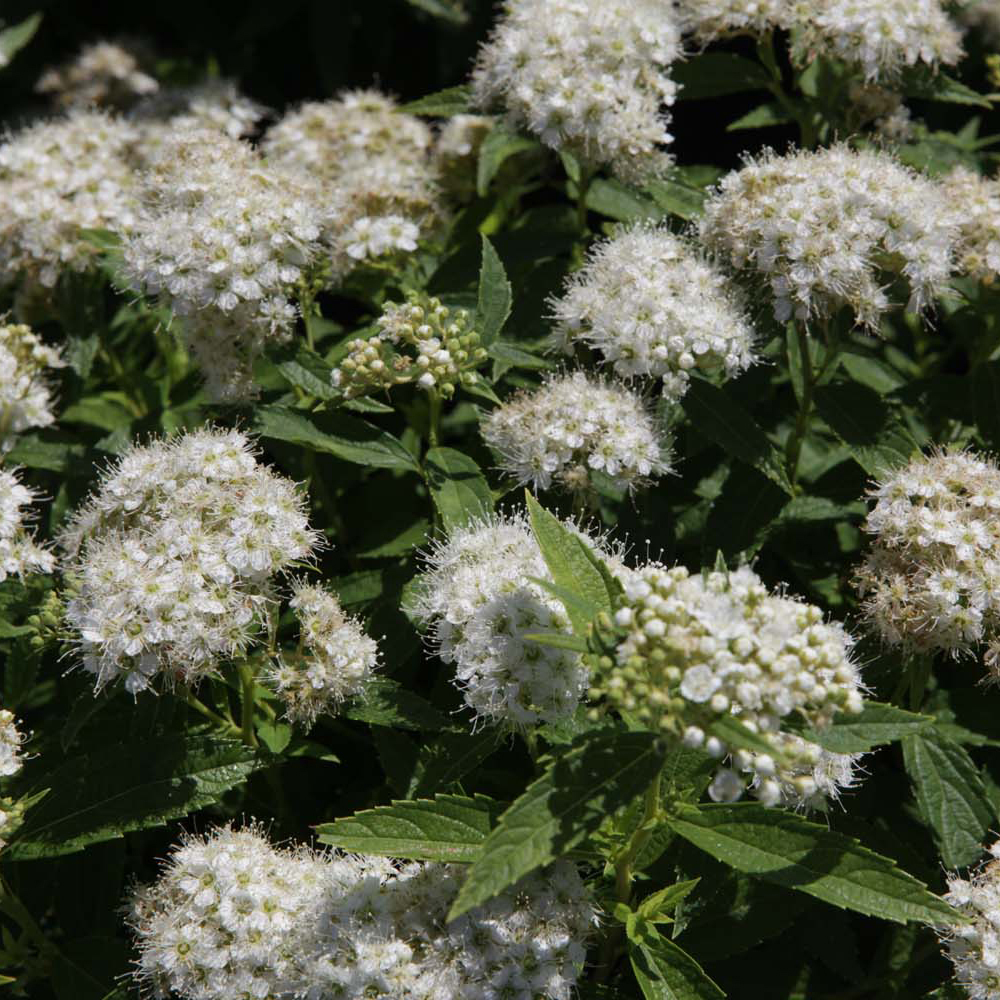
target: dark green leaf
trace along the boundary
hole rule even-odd
[[[465,454],[454,449],[441,447],[429,450],[423,461],[429,486],[445,530],[450,532],[473,521],[482,521],[493,512],[492,492],[478,465]]]
[[[591,182],[586,195],[587,208],[615,220],[625,222],[648,219],[655,219],[663,216],[663,209],[653,200],[617,181],[598,178]]]
[[[974,370],[972,382],[975,422],[984,443],[991,448],[1000,448],[1000,360],[981,364]]]
[[[678,96],[680,100],[704,99],[753,90],[768,89],[772,80],[761,64],[734,54],[714,51],[702,53],[687,61],[676,63],[672,68],[672,75],[681,88]]]
[[[488,347],[497,339],[510,313],[512,301],[512,289],[502,262],[488,238],[484,235],[482,239],[482,258],[479,283],[476,327],[480,334],[482,346]]]
[[[501,817],[483,847],[481,856],[473,865],[451,911],[450,920],[483,903],[539,867],[565,855],[599,827],[605,819],[645,790],[664,763],[659,741],[652,733],[615,731],[586,734],[572,750],[548,766],[542,776],[532,783]]]
[[[471,85],[460,85],[442,90],[402,105],[398,110],[404,113],[422,116],[435,117],[448,117],[469,112],[470,108],[471,90]]]
[[[759,106],[728,125],[726,130],[730,132],[734,131],[779,126],[795,121],[782,106],[774,101]]]
[[[701,214],[706,196],[703,190],[678,180],[667,179],[648,183],[645,189],[661,209],[684,220],[692,220]]]
[[[491,182],[506,160],[519,153],[539,148],[535,140],[509,132],[498,124],[486,136],[480,148],[477,171],[477,193],[482,197],[488,193]]]
[[[849,754],[865,752],[877,746],[887,744],[921,732],[935,721],[932,717],[908,712],[891,705],[868,701],[860,715],[838,715],[831,726],[821,730],[806,730],[800,735],[832,752]]]
[[[673,942],[652,930],[647,927],[640,943],[629,941],[629,955],[634,973],[646,1000],[724,1000],[725,994],[708,976],[694,958]]]
[[[961,104],[991,109],[992,105],[988,98],[942,72],[934,71],[922,66],[910,69],[904,72],[900,90],[903,95],[930,101]]]
[[[434,731],[449,728],[449,721],[427,701],[389,678],[379,677],[366,686],[364,696],[346,705],[342,713],[345,717],[370,724],[414,730]]]

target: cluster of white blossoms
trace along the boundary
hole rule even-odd
[[[359,262],[414,251],[418,239],[430,233],[440,219],[441,209],[432,159],[433,133],[419,118],[400,112],[391,97],[373,90],[348,91],[331,101],[308,103],[288,113],[268,131],[261,146],[267,162],[314,189],[314,198],[329,205],[323,237],[330,252],[333,279],[341,278]]]
[[[933,181],[914,172],[885,152],[855,151],[843,144],[813,152],[795,151],[781,157],[770,151],[724,177],[708,201],[699,225],[702,241],[736,269],[754,271],[769,280],[777,321],[829,317],[845,304],[853,310],[857,323],[877,332],[880,319],[892,304],[885,286],[886,273],[906,280],[909,287],[908,310],[920,311],[945,289],[951,271],[958,230],[956,216],[943,189]]]
[[[665,148],[672,141],[666,109],[674,103],[677,87],[669,75],[671,64],[681,56],[680,35],[670,4],[654,0],[506,0],[501,20],[479,54],[472,81],[475,102],[485,110],[501,107],[512,129],[526,129],[550,147],[572,153],[589,168],[607,165],[621,179],[635,181],[662,173],[672,162]]]
[[[82,229],[108,229],[120,233],[129,233],[136,221],[135,179],[129,160],[131,148],[138,138],[136,127],[97,111],[71,111],[68,116],[34,124],[8,137],[0,147],[0,283],[20,279],[30,285],[51,288],[65,271],[82,272],[93,266],[98,250],[80,234]]]
[[[662,379],[662,394],[673,402],[686,393],[691,370],[705,373],[720,370],[731,378],[752,364],[754,333],[741,299],[726,277],[687,243],[664,229],[641,224],[595,244],[583,266],[568,279],[564,296],[552,302],[556,339],[568,353],[578,341],[597,351],[619,377]]]
[[[2,324],[0,328],[0,456],[13,445],[16,435],[29,428],[49,426],[55,420],[53,395],[47,379],[48,370],[64,366],[59,349],[45,345],[29,326],[21,324]]]
[[[168,683],[192,684],[247,648],[267,622],[274,602],[274,576],[312,554],[319,537],[308,526],[304,501],[293,482],[259,465],[247,437],[237,431],[205,429],[131,448],[101,477],[97,490],[73,518],[61,537],[73,594],[66,607],[66,622],[76,634],[84,668],[95,676],[97,689],[120,679],[132,694],[148,687],[154,677],[161,674]]]
[[[434,149],[435,164],[441,185],[451,195],[460,199],[470,198],[476,191],[476,162],[482,143],[495,126],[495,121],[492,117],[470,114],[460,114],[452,117],[444,123],[437,137]]]
[[[283,175],[267,169],[251,146],[213,131],[178,129],[160,147],[145,183],[141,221],[122,243],[124,277],[135,289],[166,303],[179,318],[186,341],[200,363],[213,398],[238,400],[252,393],[251,364],[266,339],[288,337],[298,313],[292,300],[320,253],[321,214],[307,194]]]
[[[51,572],[55,565],[55,559],[51,553],[35,542],[32,532],[27,525],[30,517],[29,506],[37,498],[33,491],[19,482],[15,471],[8,469],[0,469],[0,583],[10,576],[22,577],[31,572]]]
[[[570,1000],[585,956],[585,944],[595,921],[595,912],[574,865],[562,862],[526,878],[490,902],[448,924],[445,917],[461,883],[461,867],[424,863],[397,864],[387,859],[353,855],[325,855],[302,848],[274,848],[257,828],[234,830],[226,828],[202,838],[191,838],[173,851],[158,882],[134,893],[129,920],[140,952],[136,977],[156,997],[176,996],[185,1000],[229,1000],[240,997],[268,1000],[364,998],[382,1000]]]
[[[406,383],[414,383],[422,389],[450,397],[459,385],[474,386],[480,379],[475,369],[487,362],[487,351],[480,346],[480,335],[471,325],[471,317],[465,309],[450,309],[438,299],[422,293],[410,292],[405,303],[387,303],[377,322],[377,335],[367,339],[356,338],[348,343],[349,353],[331,373],[331,384],[349,398],[387,390]]]
[[[300,623],[300,642],[298,650],[281,653],[268,678],[284,705],[289,719],[310,727],[321,713],[335,711],[348,698],[362,694],[379,663],[377,643],[363,632],[360,622],[345,615],[336,597],[320,587],[297,582],[290,604]]]
[[[818,806],[853,783],[856,756],[832,753],[782,727],[782,720],[793,716],[818,730],[827,727],[838,712],[857,714],[863,709],[863,694],[858,670],[851,658],[852,639],[838,623],[824,623],[821,609],[785,595],[771,594],[750,568],[693,575],[682,567],[668,568],[653,564],[624,579],[625,599],[613,620],[625,633],[610,661],[595,676],[590,696],[626,711],[654,730],[661,730],[722,760],[708,792],[715,801],[735,801],[749,789],[764,805]],[[715,722],[730,715],[774,749],[769,755],[726,742],[711,732]]]
[[[549,378],[538,390],[518,394],[488,414],[481,425],[484,440],[500,457],[500,467],[523,484],[530,484],[537,489],[548,489],[554,480],[567,489],[586,491],[590,486],[590,471],[603,471],[619,489],[635,489],[670,471],[669,454],[652,414],[647,409],[640,396],[621,385],[598,380],[579,371]]]
[[[856,580],[867,619],[885,642],[913,653],[943,650],[956,656],[971,653],[984,641],[989,643],[986,660],[995,676],[1000,676],[1000,468],[992,461],[964,451],[950,450],[916,458],[905,467],[886,476],[870,493],[875,501],[864,526],[873,536],[872,548],[857,573]]]
[[[821,53],[860,67],[867,80],[895,79],[904,68],[921,63],[930,67],[955,64],[962,55],[960,29],[949,17],[940,0],[680,0],[679,16],[684,28],[704,43],[730,32],[764,34],[776,28],[793,33],[793,53],[803,63]]]
[[[578,653],[525,639],[527,635],[571,630],[562,603],[528,577],[548,578],[548,570],[525,516],[509,513],[458,529],[426,554],[427,566],[411,608],[418,621],[428,627],[431,642],[445,664],[455,664],[455,683],[477,720],[523,728],[542,722],[556,722],[572,716],[588,686],[588,671]]]
[[[144,149],[141,153],[147,156],[149,147],[156,148],[173,133],[180,130],[206,129],[222,133],[234,139],[251,135],[268,112],[267,108],[241,93],[233,81],[225,79],[209,79],[188,87],[165,88],[138,103],[129,116],[142,128]]]
[[[38,81],[35,89],[40,93],[49,94],[60,106],[87,108],[95,106],[118,108],[127,107],[139,98],[155,93],[159,88],[158,82],[142,70],[135,54],[119,44],[107,41],[99,41],[83,47],[76,57],[61,66],[47,70]]]
[[[947,953],[955,968],[956,978],[971,1000],[998,1000],[1000,996],[1000,841],[986,849],[993,858],[971,872],[965,880],[955,875],[948,878],[948,892],[944,898],[969,921],[949,929],[943,936]]]
[[[946,196],[955,211],[959,226],[959,243],[957,251],[957,265],[961,272],[988,283],[992,283],[1000,272],[1000,180],[985,177],[964,167],[956,167],[940,181]]]
[[[18,729],[15,717],[9,710],[0,709],[0,777],[9,777],[19,772],[24,765],[24,757],[22,751],[22,746],[26,738],[24,734]],[[0,827],[2,827],[2,820],[0,820]]]

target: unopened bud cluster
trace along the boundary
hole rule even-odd
[[[204,838],[192,838],[173,851],[159,881],[134,893],[129,917],[140,953],[136,975],[142,987],[159,996],[197,1000],[291,1000],[294,996],[318,1000],[458,1000],[570,1000],[585,957],[585,945],[596,916],[576,869],[565,861],[525,878],[492,901],[449,923],[444,919],[461,883],[461,867],[424,863],[397,864],[387,859],[355,855],[326,855],[305,849],[274,848],[257,828],[218,830]]]
[[[662,379],[663,397],[675,402],[685,394],[691,373],[721,371],[731,378],[752,364],[754,332],[740,297],[721,271],[705,259],[690,244],[661,228],[639,225],[594,245],[583,267],[569,278],[563,296],[552,302],[557,337],[563,349],[570,352],[578,341],[593,349],[622,378]]]
[[[345,615],[336,597],[319,587],[298,582],[290,605],[299,620],[301,640],[298,650],[280,654],[276,665],[269,675],[269,681],[284,704],[288,719],[310,727],[321,713],[335,712],[346,699],[363,693],[378,664],[378,648],[376,642],[365,634],[359,622]]]
[[[158,674],[168,682],[195,683],[225,660],[241,654],[255,639],[270,613],[274,598],[273,577],[312,554],[318,536],[308,526],[304,501],[293,482],[258,464],[248,439],[240,432],[207,429],[129,449],[103,476],[91,498],[75,515],[61,538],[68,573],[76,579],[76,591],[67,604],[66,619],[77,640],[84,668],[95,676],[97,689],[121,679],[129,692],[143,691]]]
[[[829,752],[781,727],[790,716],[818,730],[829,725],[838,712],[858,714],[864,706],[859,674],[851,659],[851,639],[839,624],[823,622],[821,609],[792,598],[771,594],[750,568],[691,576],[685,568],[650,565],[624,581],[625,599],[613,620],[625,633],[612,655],[602,659],[590,695],[630,714],[648,727],[669,733],[689,747],[703,748],[722,762],[710,787],[712,799],[733,802],[748,790],[765,805],[811,806],[836,797],[841,787],[852,784],[852,757]],[[729,715],[773,748],[771,753],[762,753],[712,735],[713,723]]]
[[[561,602],[528,577],[548,578],[548,569],[524,515],[510,514],[460,528],[426,555],[428,567],[422,577],[411,611],[429,629],[431,641],[443,662],[455,665],[454,683],[462,690],[466,704],[478,720],[520,727],[564,720],[572,715],[586,690],[588,673],[579,653],[533,642],[526,635],[572,631]]]
[[[944,936],[945,951],[955,968],[956,981],[964,988],[970,1000],[1000,1000],[1000,841],[987,848],[992,859],[970,873],[966,880],[955,875],[948,879],[948,892],[944,898],[969,921],[951,928]]]
[[[32,532],[28,525],[30,517],[29,505],[37,499],[33,491],[19,482],[16,472],[12,470],[0,469],[0,583],[11,576],[22,577],[33,572],[51,572],[55,565],[55,559],[51,553],[35,542]]]
[[[736,269],[755,273],[769,282],[777,321],[827,319],[846,304],[859,324],[877,333],[881,316],[894,305],[886,289],[888,276],[902,277],[909,288],[908,310],[921,311],[945,288],[952,269],[958,234],[956,216],[941,186],[916,173],[885,152],[855,151],[843,144],[813,152],[801,151],[779,156],[770,151],[724,177],[706,204],[699,232],[706,245]]]
[[[29,326],[18,324],[1,324],[0,329],[0,453],[10,449],[17,434],[29,428],[50,426],[55,420],[53,396],[47,378],[48,370],[64,366],[59,349],[45,345]]]
[[[378,333],[370,339],[355,339],[348,344],[349,354],[331,374],[331,384],[350,398],[389,389],[396,385],[414,383],[423,389],[437,392],[447,398],[461,385],[475,385],[479,379],[475,369],[485,363],[488,355],[466,309],[450,309],[438,299],[416,292],[410,292],[405,303],[389,303],[378,320]]]
[[[628,4],[615,0],[506,0],[502,20],[480,52],[472,82],[476,104],[487,110],[497,106],[505,110],[508,124],[515,130],[529,130],[548,146],[574,154],[589,168],[605,165],[624,180],[637,180],[664,172],[671,162],[664,148],[672,141],[665,111],[675,100],[676,86],[669,74],[671,65],[680,55],[680,35],[670,6],[655,0],[633,0]]]
[[[487,444],[499,454],[501,467],[523,484],[531,484],[537,489],[546,489],[555,481],[565,488],[582,491],[588,489],[591,471],[603,471],[617,487],[630,490],[647,485],[652,479],[670,471],[669,453],[653,418],[638,395],[623,386],[590,378],[580,371],[550,379],[538,390],[520,394],[494,410],[483,420],[482,435]]]
[[[973,653],[982,642],[990,643],[985,660],[995,677],[1000,677],[1000,469],[994,461],[965,451],[949,450],[918,458],[878,482],[869,494],[875,500],[864,527],[874,538],[868,556],[857,572],[856,580],[867,620],[887,644],[898,646],[911,653],[946,651],[956,656]]]

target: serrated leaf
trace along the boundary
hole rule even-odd
[[[906,463],[919,447],[910,433],[879,394],[874,390],[854,382],[839,382],[814,388],[814,396],[817,410],[825,421],[849,448],[854,459],[871,475],[876,475]]]
[[[510,313],[512,302],[512,289],[502,262],[489,239],[484,234],[482,238],[482,254],[479,280],[476,328],[480,334],[482,346],[489,347],[498,337]]]
[[[262,755],[238,742],[210,736],[173,734],[117,744],[91,753],[82,753],[51,771],[37,776],[33,787],[50,789],[49,794],[26,813],[24,822],[4,852],[5,861],[24,861],[72,853],[94,843],[118,838],[127,832],[158,826],[217,802],[225,792],[243,782],[253,772],[267,763]]]
[[[399,106],[398,110],[403,113],[421,116],[434,117],[449,117],[470,112],[471,90],[471,85],[460,85],[442,90]]]
[[[446,531],[450,532],[473,521],[482,521],[493,512],[493,502],[491,490],[477,463],[465,454],[454,449],[439,447],[428,451],[424,460],[424,467],[432,497]]]
[[[701,214],[706,197],[705,191],[677,180],[666,179],[648,183],[645,188],[660,208],[689,222]]]
[[[672,68],[672,75],[681,88],[677,97],[681,100],[703,99],[760,89],[768,89],[772,81],[765,69],[759,64],[742,56],[721,52],[704,52],[687,61],[676,63]]]
[[[530,493],[525,493],[533,533],[555,585],[578,598],[578,603],[565,607],[576,635],[585,636],[590,623],[599,611],[611,612],[612,606],[605,579],[584,552],[585,544],[577,535],[550,513],[540,506]],[[593,609],[589,615],[586,609]]]
[[[43,15],[39,12],[31,15],[18,23],[0,31],[0,69],[7,66],[20,49],[29,43],[36,33],[41,23]]]
[[[736,458],[756,468],[788,494],[792,492],[780,455],[750,414],[730,394],[701,378],[693,378],[680,404],[695,428]]]
[[[695,878],[666,887],[646,897],[639,906],[636,912],[645,918],[652,919],[661,913],[667,912],[674,908],[696,888],[701,878]]]
[[[481,197],[488,193],[491,182],[506,160],[519,153],[537,149],[539,144],[534,140],[510,132],[498,124],[487,134],[480,147],[477,168],[477,176],[476,180],[477,192]]]
[[[288,383],[301,389],[308,394],[318,399],[329,400],[336,397],[337,393],[330,381],[332,367],[320,356],[302,345],[298,345],[290,350],[286,350],[272,358],[274,365]],[[384,404],[378,404],[377,411],[384,412]]]
[[[860,715],[838,715],[829,727],[819,730],[809,729],[800,733],[803,737],[832,752],[849,754],[865,752],[874,747],[890,743],[921,732],[934,722],[933,717],[908,712],[889,704],[867,701]]]
[[[312,450],[331,454],[345,461],[365,466],[419,471],[419,466],[413,456],[397,438],[367,422],[339,412],[308,413],[276,405],[257,407],[254,418],[254,429],[264,437],[294,443]]]
[[[50,437],[44,438],[36,434],[26,434],[17,436],[13,447],[5,456],[10,464],[79,476],[88,475],[92,464],[87,461],[87,449],[85,445],[67,440]]]
[[[615,731],[585,734],[574,748],[548,766],[545,771],[503,814],[482,848],[481,856],[472,866],[448,917],[452,919],[487,901],[534,870],[565,855],[599,827],[609,815],[630,802],[649,785],[663,763],[662,747],[652,733]]]
[[[586,202],[587,208],[615,220],[625,222],[660,218],[664,213],[663,209],[652,199],[618,181],[596,178],[591,183],[586,194]]]
[[[416,798],[425,797],[446,789],[472,771],[498,747],[497,735],[492,729],[488,728],[476,733],[443,733],[431,744],[422,748],[419,754],[417,773],[414,786],[409,791],[410,796]]]
[[[992,105],[988,98],[942,72],[929,70],[923,67],[914,67],[904,72],[899,90],[904,96],[939,102],[960,104],[991,109]]]
[[[907,737],[902,744],[906,770],[912,783],[920,812],[933,834],[945,866],[951,869],[963,868],[977,861],[983,855],[983,840],[997,817],[975,764],[964,749],[935,728],[928,728],[918,735]]]
[[[320,842],[349,851],[415,860],[458,862],[471,862],[478,858],[503,806],[491,799],[481,796],[470,798],[453,795],[437,795],[434,800],[397,801],[316,828]]]
[[[898,868],[895,862],[864,847],[858,841],[786,811],[751,803],[731,805],[684,806],[668,821],[677,834],[729,866],[773,883],[806,893],[833,905],[900,923],[916,921],[932,925],[955,923],[961,920],[956,911],[916,879]]]
[[[346,705],[341,713],[344,717],[374,725],[415,730],[435,731],[449,728],[449,722],[433,705],[390,678],[380,677],[370,682],[365,689],[364,695]]]
[[[633,971],[646,1000],[724,1000],[725,994],[709,977],[694,958],[672,941],[652,931],[647,927],[640,941],[629,941],[629,956]]]

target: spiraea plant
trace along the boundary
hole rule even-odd
[[[90,5],[53,1],[0,11],[0,733],[0,986],[17,1000],[1000,1000],[1000,314],[1000,5],[929,0],[349,0],[344,3]]]

